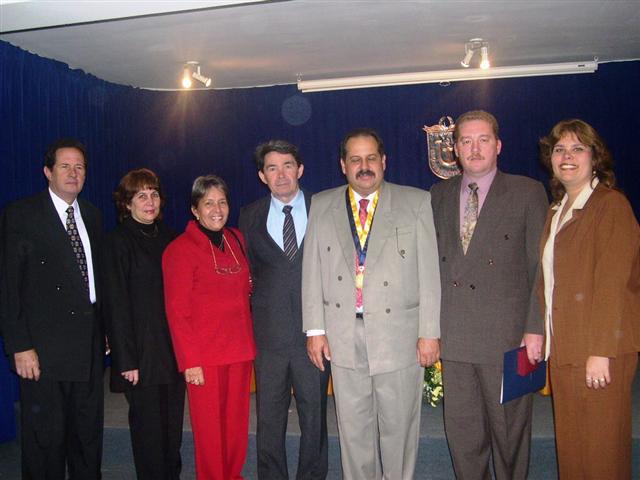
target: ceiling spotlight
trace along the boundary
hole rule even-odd
[[[191,88],[192,84],[192,79],[194,79],[201,83],[206,87],[210,87],[212,83],[212,79],[202,74],[200,67],[199,62],[195,61],[187,61],[184,67],[182,79],[182,86],[186,89]]]
[[[185,65],[183,72],[181,83],[183,88],[187,89],[191,88],[192,84],[191,77],[191,73],[190,69],[188,65]]]
[[[480,68],[485,70],[489,68],[490,66],[490,62],[488,56],[488,45],[483,45],[481,48],[481,59]]]
[[[196,71],[192,73],[192,77],[200,82],[206,86],[204,87],[210,87],[212,83],[212,79],[201,74],[200,68],[199,64]]]
[[[465,55],[462,61],[460,62],[462,67],[468,68],[473,57],[476,52],[479,51],[481,59],[480,66],[481,69],[486,69],[490,68],[490,64],[488,56],[488,43],[481,38],[471,38],[465,45]]]
[[[470,66],[470,62],[474,54],[474,50],[472,49],[466,49],[466,53],[464,59],[460,62],[462,67],[467,68]]]

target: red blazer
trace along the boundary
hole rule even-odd
[[[255,349],[249,299],[251,287],[249,269],[246,258],[235,236],[244,243],[241,233],[234,229],[236,236],[225,227],[225,237],[242,268],[238,274],[220,274],[215,271],[210,241],[194,221],[190,221],[185,231],[168,246],[163,255],[163,271],[166,312],[178,365],[180,371],[197,366],[213,366],[253,360],[255,356]],[[223,252],[213,246],[218,267],[229,267],[235,265],[235,261],[227,246]]]
[[[556,235],[554,249],[554,272],[552,357],[560,365],[584,365],[589,356],[604,356],[613,358],[620,354],[632,353],[640,350],[640,229],[628,201],[621,193],[599,184],[585,205],[583,209],[574,211],[573,217]],[[541,254],[550,232],[550,222],[555,210],[550,209],[542,236],[540,250]],[[541,274],[538,289],[541,305],[544,305],[544,286]]]

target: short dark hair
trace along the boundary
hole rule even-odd
[[[561,182],[554,176],[551,161],[553,149],[563,135],[573,133],[580,142],[591,149],[592,153],[593,173],[592,179],[597,177],[602,184],[613,189],[616,185],[616,180],[613,168],[613,160],[605,142],[596,130],[588,123],[579,119],[567,119],[559,122],[555,125],[547,136],[540,139],[540,157],[543,164],[551,174],[550,187],[554,202],[560,203],[565,193],[565,189]]]
[[[277,139],[273,139],[258,145],[255,151],[255,163],[258,171],[262,171],[264,168],[264,162],[266,155],[272,152],[276,152],[282,154],[291,154],[295,160],[298,166],[302,165],[303,163],[299,150],[297,146],[285,140]]]
[[[464,113],[457,118],[455,122],[454,133],[454,141],[457,141],[459,137],[459,129],[466,121],[479,120],[489,123],[496,139],[499,140],[499,125],[497,120],[494,115],[483,110],[473,110]]]
[[[205,195],[208,190],[213,187],[218,188],[223,192],[228,203],[230,203],[229,194],[229,189],[225,181],[221,177],[211,174],[203,176],[200,176],[195,179],[192,187],[191,198],[191,207],[197,208],[199,202]]]
[[[376,141],[377,145],[378,152],[382,158],[385,154],[384,145],[382,139],[374,129],[368,128],[357,128],[347,133],[343,139],[340,145],[340,159],[345,160],[347,152],[346,151],[346,146],[349,140],[356,137],[371,137]]]
[[[117,188],[113,195],[118,213],[118,219],[121,223],[127,217],[131,216],[130,210],[127,208],[130,204],[135,194],[144,189],[152,189],[157,191],[160,196],[161,204],[161,209],[164,205],[165,199],[158,176],[151,170],[145,168],[141,168],[130,171],[121,179]],[[161,211],[158,217],[161,218]]]
[[[88,161],[86,147],[81,142],[73,138],[60,138],[48,146],[44,159],[44,166],[51,170],[52,170],[56,162],[56,154],[59,149],[66,148],[75,148],[82,154],[85,168],[87,167]]]

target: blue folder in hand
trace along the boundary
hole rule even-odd
[[[509,401],[527,394],[535,392],[541,389],[545,386],[546,378],[546,361],[542,361],[534,365],[529,364],[525,346],[505,352],[504,357],[503,376],[502,380],[501,399],[500,403],[503,404]]]

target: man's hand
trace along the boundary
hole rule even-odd
[[[417,344],[417,355],[418,361],[422,367],[429,367],[438,361],[440,357],[440,346],[439,339],[435,338],[425,338],[419,337]]]
[[[543,347],[544,337],[543,335],[535,334],[525,333],[521,342],[521,346],[526,346],[527,355],[530,363],[534,365],[544,359],[542,351]]]
[[[133,369],[135,370],[132,370],[121,372],[122,377],[124,378],[135,386],[138,384],[139,380],[139,370],[137,369]]]
[[[38,381],[40,377],[41,372],[40,370],[39,359],[35,349],[31,349],[24,351],[15,353],[14,357],[17,374],[22,378]]]
[[[198,386],[206,384],[205,383],[204,375],[202,367],[198,366],[194,367],[188,368],[184,371],[185,381],[190,384]]]
[[[323,358],[326,358],[327,362],[331,360],[331,356],[328,341],[326,335],[318,335],[307,337],[307,352],[310,360],[316,367],[322,371],[325,371]]]
[[[586,385],[588,388],[599,389],[604,389],[607,385],[611,383],[611,379],[609,367],[610,361],[609,357],[593,356],[589,356],[586,363]]]

